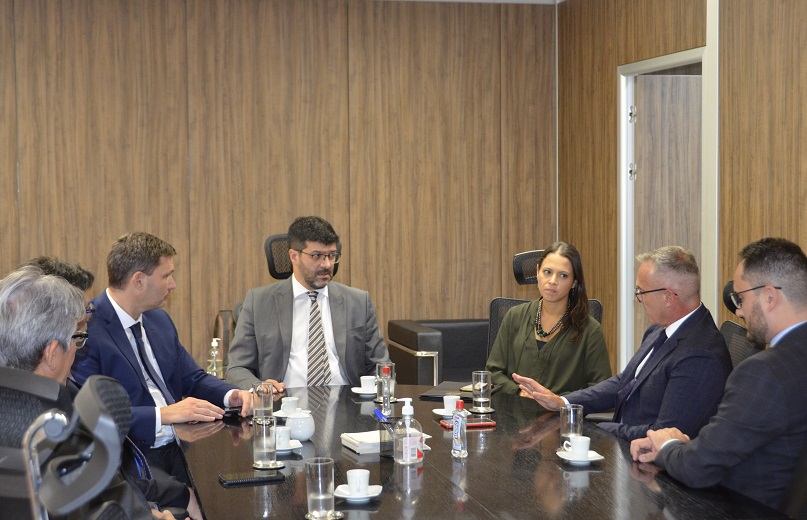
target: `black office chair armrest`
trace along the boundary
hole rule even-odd
[[[442,373],[442,332],[412,320],[389,320],[388,325],[388,340],[390,360],[396,363],[396,381],[401,384],[436,385],[441,381]]]
[[[411,320],[390,320],[388,323],[388,339],[413,350],[420,351],[434,351],[441,352],[442,348],[442,332],[436,329],[424,325],[419,322]]]

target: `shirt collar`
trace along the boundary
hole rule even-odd
[[[771,348],[775,347],[776,345],[781,339],[783,337],[795,328],[807,322],[799,322],[783,330],[777,334],[771,339],[770,344]]]
[[[309,290],[299,283],[294,275],[291,276],[292,282],[294,300],[304,294],[307,299]],[[328,286],[324,286],[326,287],[316,290],[326,298],[328,297]]]
[[[665,331],[668,338],[672,337],[672,336],[683,323],[686,320],[699,309],[703,304],[701,303],[697,308],[673,323],[667,327],[666,327]]]
[[[136,323],[141,323],[142,327],[142,314],[136,319],[132,318],[126,311],[122,309],[114,299],[111,294],[108,288],[106,290],[106,294],[114,309],[117,315],[120,322],[125,330],[129,328]]]

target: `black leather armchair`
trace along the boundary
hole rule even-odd
[[[396,379],[399,384],[411,384],[436,385],[445,380],[461,381],[470,380],[471,371],[484,369],[487,357],[488,319],[460,319],[458,320],[427,320],[423,321],[403,320],[389,320],[388,325],[388,338],[389,354],[392,361],[396,363]]]

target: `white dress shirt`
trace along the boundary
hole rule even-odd
[[[308,290],[292,275],[293,297],[293,311],[292,334],[288,366],[283,381],[287,388],[307,387],[309,320],[311,301],[308,295]],[[320,308],[323,329],[331,375],[330,385],[346,385],[348,381],[341,369],[335,343],[330,308],[328,286],[318,290],[317,302]]]

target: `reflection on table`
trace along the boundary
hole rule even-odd
[[[544,412],[534,401],[516,396],[493,394],[495,430],[468,432],[469,456],[464,462],[451,459],[451,432],[443,429],[431,409],[442,407],[439,402],[417,400],[418,395],[430,387],[400,385],[396,390],[397,397],[414,397],[415,417],[432,437],[426,443],[432,448],[421,465],[408,467],[395,464],[391,458],[356,454],[341,445],[339,434],[379,429],[372,399],[353,394],[348,387],[332,387],[329,392],[308,395],[308,389],[290,389],[289,394],[300,397],[300,408],[310,409],[317,422],[315,435],[299,450],[277,457],[285,462],[285,480],[275,484],[225,489],[218,482],[218,474],[252,471],[251,428],[247,420],[238,425],[227,425],[207,436],[184,435],[195,440],[187,444],[186,457],[204,512],[209,520],[233,518],[303,518],[307,510],[303,459],[318,456],[332,457],[335,462],[335,485],[346,484],[346,471],[358,467],[370,469],[370,483],[384,486],[381,496],[364,504],[350,504],[338,498],[335,506],[350,520],[369,518],[447,518],[650,519],[783,518],[779,513],[739,495],[723,490],[693,490],[681,485],[651,465],[639,465],[631,462],[628,443],[597,428],[595,424],[585,424],[584,434],[591,437],[591,449],[606,457],[603,461],[579,467],[562,461],[555,453],[560,444],[557,414]],[[206,428],[201,424],[185,428]]]

